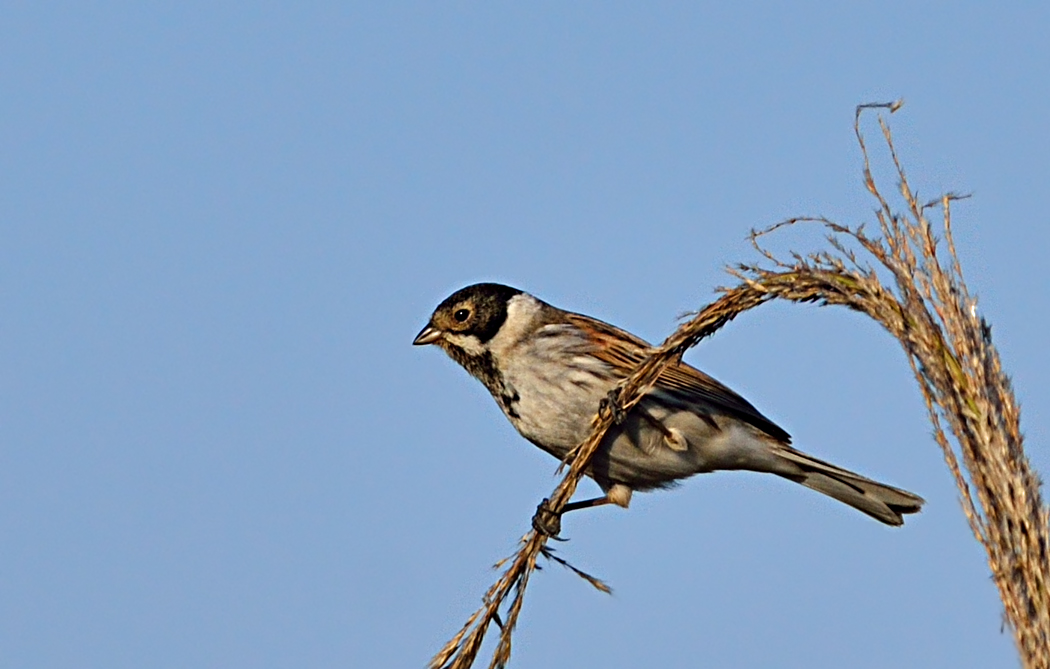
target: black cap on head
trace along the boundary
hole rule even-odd
[[[444,300],[435,310],[430,322],[430,326],[442,331],[476,336],[480,342],[484,343],[490,340],[500,329],[507,317],[507,304],[511,298],[522,293],[519,289],[496,283],[478,283],[460,289]]]

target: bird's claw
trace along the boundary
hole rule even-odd
[[[601,401],[599,407],[600,414],[604,416],[610,415],[616,425],[622,425],[626,419],[627,415],[621,406],[619,400],[619,393],[616,388],[607,394]]]
[[[532,519],[532,526],[535,531],[556,541],[566,541],[559,536],[561,529],[561,514],[553,512],[550,507],[548,498],[544,498],[542,502],[537,506],[537,510]]]

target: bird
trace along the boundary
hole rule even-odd
[[[924,502],[920,496],[825,462],[792,447],[790,435],[733,390],[681,360],[664,369],[651,390],[607,431],[585,472],[603,491],[603,496],[568,504],[556,515],[542,502],[532,523],[536,530],[557,537],[562,512],[610,504],[627,508],[634,493],[670,487],[695,474],[727,470],[745,470],[776,475],[836,499],[885,524],[900,527],[905,515],[919,512]],[[412,344],[437,346],[485,386],[512,425],[528,441],[560,460],[588,437],[601,402],[645,358],[652,346],[641,338],[595,318],[557,308],[519,289],[497,283],[477,283],[457,290],[439,304]]]

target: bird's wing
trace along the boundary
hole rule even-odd
[[[745,399],[712,377],[682,361],[663,370],[656,383],[655,389],[670,394],[687,405],[705,404],[750,424],[783,443],[790,443],[791,439],[788,433],[762,414]],[[585,333],[594,346],[591,354],[613,367],[621,378],[626,376],[643,361],[651,348],[647,342],[623,330],[593,318],[579,314],[568,313],[566,317],[569,323]]]

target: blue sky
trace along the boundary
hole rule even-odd
[[[1044,3],[746,3],[310,4],[10,4],[0,22],[0,533],[0,665],[12,667],[421,667],[472,612],[492,579],[491,563],[512,552],[537,502],[553,488],[555,462],[516,435],[482,387],[438,352],[409,345],[435,305],[452,290],[479,280],[499,280],[658,341],[674,328],[676,315],[710,301],[728,263],[756,259],[744,235],[789,216],[822,214],[850,224],[873,220],[851,127],[856,103],[906,99],[891,123],[914,187],[930,198],[949,189],[975,195],[956,207],[955,232],[966,275],[1014,379],[1033,463],[1047,473],[1048,388],[1045,186],[1049,180],[1050,8]],[[774,304],[740,318],[686,358],[745,395],[813,454],[924,495],[929,503],[902,529],[890,529],[798,486],[760,475],[725,473],[694,478],[675,491],[636,496],[630,510],[602,509],[567,517],[562,555],[613,584],[605,597],[560,568],[545,569],[531,585],[515,647],[515,666],[813,667],[1017,666],[984,556],[969,533],[904,357],[889,337],[854,313]],[[777,240],[778,248],[808,251],[822,244],[818,229],[798,229]]]

